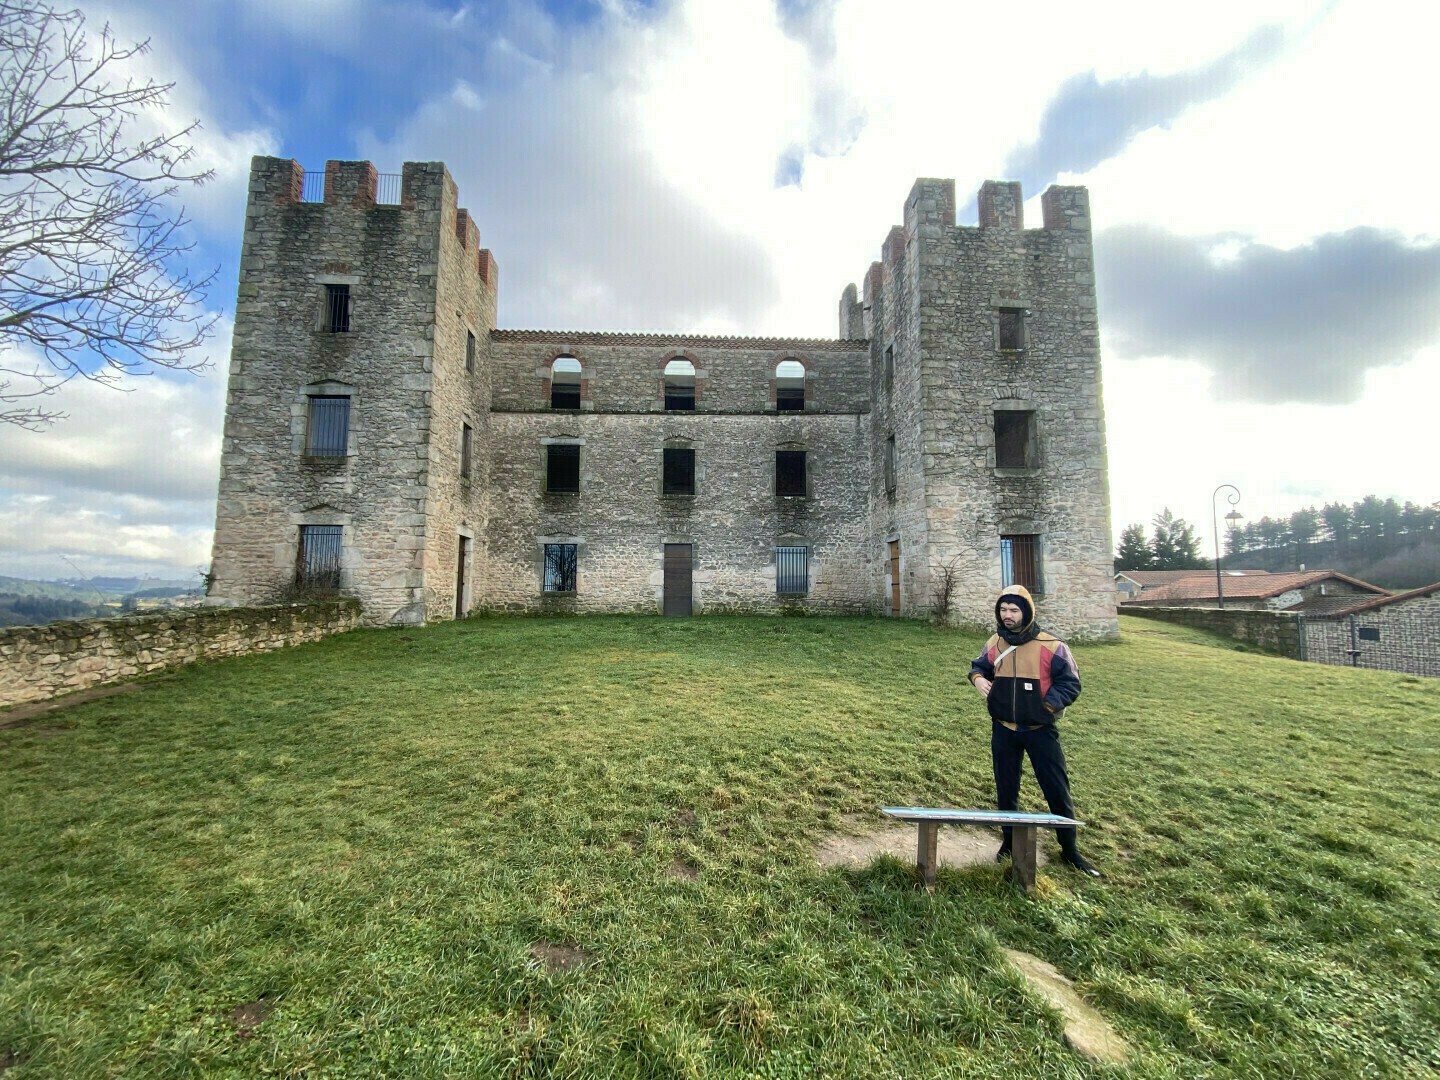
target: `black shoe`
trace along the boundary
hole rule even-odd
[[[1010,843],[1003,843],[997,852],[995,858],[996,863],[1002,862],[1012,857],[1012,848]]]
[[[1061,857],[1064,862],[1080,872],[1093,879],[1103,879],[1103,874],[1083,856],[1076,851],[1062,853]]]

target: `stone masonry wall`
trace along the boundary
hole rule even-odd
[[[953,182],[920,179],[906,205],[906,236],[917,250],[919,353],[912,361],[920,368],[923,463],[931,567],[955,561],[962,585],[955,620],[990,625],[1001,580],[1000,536],[1008,533],[1039,536],[1041,594],[1037,599],[1043,625],[1064,635],[1112,638],[1116,633],[1108,487],[1089,211],[1084,189],[1052,187],[1044,195],[1044,228],[1024,229],[1019,184],[988,182],[980,191],[979,227],[955,227]],[[999,410],[1033,413],[1032,458],[1024,468],[997,466],[994,413]],[[1023,349],[1011,352],[1000,348],[999,321],[1002,308],[1025,312]]]
[[[1145,607],[1127,604],[1122,610],[1125,615],[1164,621],[1201,629],[1254,645],[1265,651],[1294,659],[1302,658],[1298,617],[1295,613],[1253,609],[1249,610],[1235,608]]]
[[[242,655],[291,646],[355,628],[360,622],[360,606],[355,600],[325,603],[248,608],[211,608],[116,619],[53,623],[43,626],[0,629],[0,707],[40,700],[98,685],[113,683],[200,660]]]
[[[256,157],[252,169],[236,314],[216,522],[211,603],[251,604],[282,595],[293,580],[301,525],[342,525],[341,591],[362,598],[369,621],[420,621],[426,616],[425,553],[436,275],[441,225],[454,194],[442,164],[406,163],[401,206],[374,205],[375,171],[367,162],[328,162],[325,203],[298,203],[300,168],[294,161]],[[339,459],[306,456],[307,392],[350,396],[349,452]],[[335,334],[325,329],[326,284],[348,285],[351,299],[350,331]]]
[[[1357,637],[1354,647],[1360,652],[1353,666],[1440,678],[1440,594],[1433,593],[1355,614]],[[1306,659],[1325,664],[1352,666],[1349,618],[1342,616],[1333,618],[1307,617],[1304,621]],[[1358,635],[1360,628],[1378,632],[1379,640],[1361,640]]]

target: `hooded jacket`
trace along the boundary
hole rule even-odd
[[[993,683],[986,701],[990,716],[1001,723],[1018,728],[1038,727],[1052,724],[1080,694],[1081,684],[1073,657],[1065,643],[1037,626],[1034,602],[1027,590],[1019,585],[1006,587],[995,603],[997,633],[989,638],[981,654],[972,663],[968,678],[972,682],[981,675]],[[999,619],[999,605],[1006,600],[1015,603],[1024,613],[1025,621],[1017,631],[1009,631]]]

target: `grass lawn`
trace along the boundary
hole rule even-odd
[[[1086,689],[1063,723],[1085,850],[1109,875],[1095,883],[1053,863],[1033,898],[1021,897],[993,866],[943,870],[933,896],[916,889],[913,866],[883,858],[865,870],[819,869],[812,848],[827,833],[881,823],[880,805],[991,805],[987,719],[963,677],[980,639],[909,622],[855,619],[477,619],[416,630],[360,631],[275,654],[192,667],[128,693],[0,731],[0,1076],[35,1077],[1083,1077],[1410,1077],[1440,1072],[1440,681],[1295,663],[1238,651],[1204,634],[1151,621],[1122,619],[1122,644],[1074,648]],[[1129,1068],[1105,1073],[1062,1045],[1059,1022],[1002,960],[1002,946],[1033,952],[1065,972],[1136,1050]],[[1045,808],[1027,773],[1024,805]]]

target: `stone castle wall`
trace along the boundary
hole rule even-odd
[[[0,707],[47,699],[61,694],[126,680],[201,660],[237,656],[291,646],[355,628],[361,621],[361,607],[354,599],[335,602],[234,609],[201,609],[113,619],[57,622],[42,626],[0,628]]]

